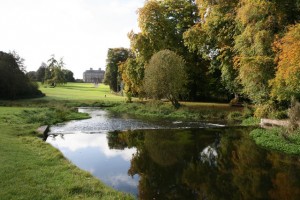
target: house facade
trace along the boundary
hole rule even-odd
[[[90,70],[86,70],[83,74],[83,81],[87,83],[102,83],[104,78],[105,71],[100,68],[97,70],[93,70],[93,68],[90,68]]]

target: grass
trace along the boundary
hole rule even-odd
[[[228,115],[233,112],[242,112],[242,110],[237,111],[238,108],[232,108],[226,104],[206,103],[191,103],[183,102],[181,109],[176,109],[169,103],[157,101],[149,101],[145,102],[138,102],[123,104],[119,104],[109,108],[108,109],[113,112],[118,113],[124,113],[132,115],[137,117],[151,119],[165,119],[188,120],[227,120]]]
[[[300,153],[300,131],[298,130],[293,133],[286,134],[286,130],[283,128],[274,128],[270,129],[256,129],[251,132],[250,135],[254,140],[257,144],[265,148],[293,155],[299,155]]]
[[[60,86],[53,88],[49,87],[45,87],[41,84],[39,89],[44,93],[47,95],[42,99],[47,100],[62,100],[83,101],[88,101],[86,102],[95,101],[115,101],[120,102],[125,101],[125,97],[115,95],[110,92],[109,87],[103,84],[100,84],[99,87],[95,87],[94,84],[90,83],[68,83],[65,85]]]
[[[54,115],[57,121],[49,121],[52,123],[68,119],[86,117],[86,115],[76,114],[70,111],[61,111],[57,108],[34,108],[12,107],[0,107],[0,125],[1,129],[0,134],[0,199],[133,199],[133,197],[114,190],[106,186],[90,174],[79,169],[65,159],[61,153],[50,145],[42,141],[35,131],[38,126],[45,122],[47,115]],[[60,112],[66,113],[63,115],[59,115]]]

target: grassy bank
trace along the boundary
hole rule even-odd
[[[256,129],[251,132],[250,135],[254,140],[257,144],[265,148],[293,155],[300,155],[300,130],[295,131],[292,133],[287,133],[287,130],[284,128],[273,128],[271,129]]]
[[[65,159],[61,153],[50,145],[42,141],[35,131],[38,126],[46,123],[50,124],[70,119],[86,118],[86,115],[56,108],[34,108],[12,107],[0,107],[0,125],[1,129],[0,134],[0,199],[132,199],[132,197],[116,191],[104,185],[97,179],[91,176],[90,174],[79,169]]]
[[[209,121],[213,120],[218,121],[223,120],[221,121],[228,120],[234,120],[236,119],[230,118],[231,114],[235,113],[235,114],[239,113],[238,118],[242,117],[242,108],[235,108],[231,107],[226,104],[209,103],[191,103],[183,102],[181,107],[179,109],[175,109],[170,103],[155,101],[149,101],[147,102],[140,102],[130,103],[124,104],[126,103],[119,104],[109,108],[108,109],[113,112],[118,113],[125,113],[136,117],[150,119],[162,119],[185,120],[198,120],[205,121],[205,120]]]

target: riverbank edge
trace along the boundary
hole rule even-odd
[[[36,115],[44,115],[39,112],[44,112],[46,108],[41,108],[33,107],[29,108],[19,107],[2,107],[0,109],[0,121],[2,130],[0,135],[1,139],[1,147],[2,151],[0,160],[7,164],[1,165],[1,186],[0,199],[16,199],[20,198],[25,199],[51,199],[55,198],[62,199],[87,198],[92,199],[135,199],[132,195],[117,191],[103,183],[88,172],[80,169],[65,158],[62,153],[50,145],[40,139],[44,136],[36,131],[39,126],[44,125],[37,121],[33,122],[31,118],[36,119]],[[71,120],[85,119],[88,117],[84,114],[80,114],[72,108],[66,116],[62,114],[62,119],[52,121],[63,122]],[[18,164],[31,170],[23,170],[22,175],[16,178],[19,182],[24,182],[23,184],[32,191],[25,191],[17,186],[19,184],[11,184],[14,179],[13,174],[21,174],[13,171],[18,169]],[[36,178],[34,172],[44,171],[45,175],[51,173],[53,167],[56,169],[67,169],[67,171],[62,171],[58,170],[57,175],[52,177],[40,175]],[[41,182],[46,185],[40,192],[35,190],[41,186],[35,184]],[[36,162],[43,166],[42,169],[32,164]],[[15,154],[21,154],[24,152],[28,152],[22,158]],[[42,158],[46,156],[52,157],[50,162],[48,158]],[[62,184],[57,186],[57,178]],[[25,159],[26,156],[33,158],[33,160]],[[18,144],[14,146],[7,143]],[[42,153],[50,155],[44,155],[40,157]],[[45,163],[40,159],[46,159]],[[51,163],[48,167],[46,163]],[[29,182],[27,177],[31,177]],[[69,183],[65,186],[63,183]],[[4,161],[10,160],[9,163]],[[60,194],[58,191],[62,191]],[[78,181],[73,181],[77,179]]]
[[[280,128],[276,127],[267,129],[259,128],[261,119],[253,117],[245,116],[245,111],[230,111],[220,112],[220,110],[212,111],[212,112],[205,109],[194,111],[189,110],[185,107],[177,110],[172,108],[171,106],[166,106],[166,104],[155,103],[151,105],[146,106],[142,104],[120,104],[117,106],[106,108],[110,111],[118,114],[125,113],[135,117],[143,119],[148,118],[155,120],[161,119],[182,120],[218,121],[222,120],[240,125],[247,127],[248,126],[257,127],[249,133],[251,137],[257,145],[268,150],[277,151],[285,154],[292,155],[300,155],[300,134],[298,130],[293,133],[287,134],[287,128],[282,127]],[[217,111],[220,114],[216,114]]]

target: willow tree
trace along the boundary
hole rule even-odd
[[[179,103],[179,97],[184,94],[185,85],[187,82],[187,75],[185,71],[185,62],[182,57],[178,55],[174,52],[169,50],[163,50],[153,55],[145,69],[144,88],[145,93],[148,97],[156,99],[167,98],[172,104],[175,108],[179,108],[180,104]]]

